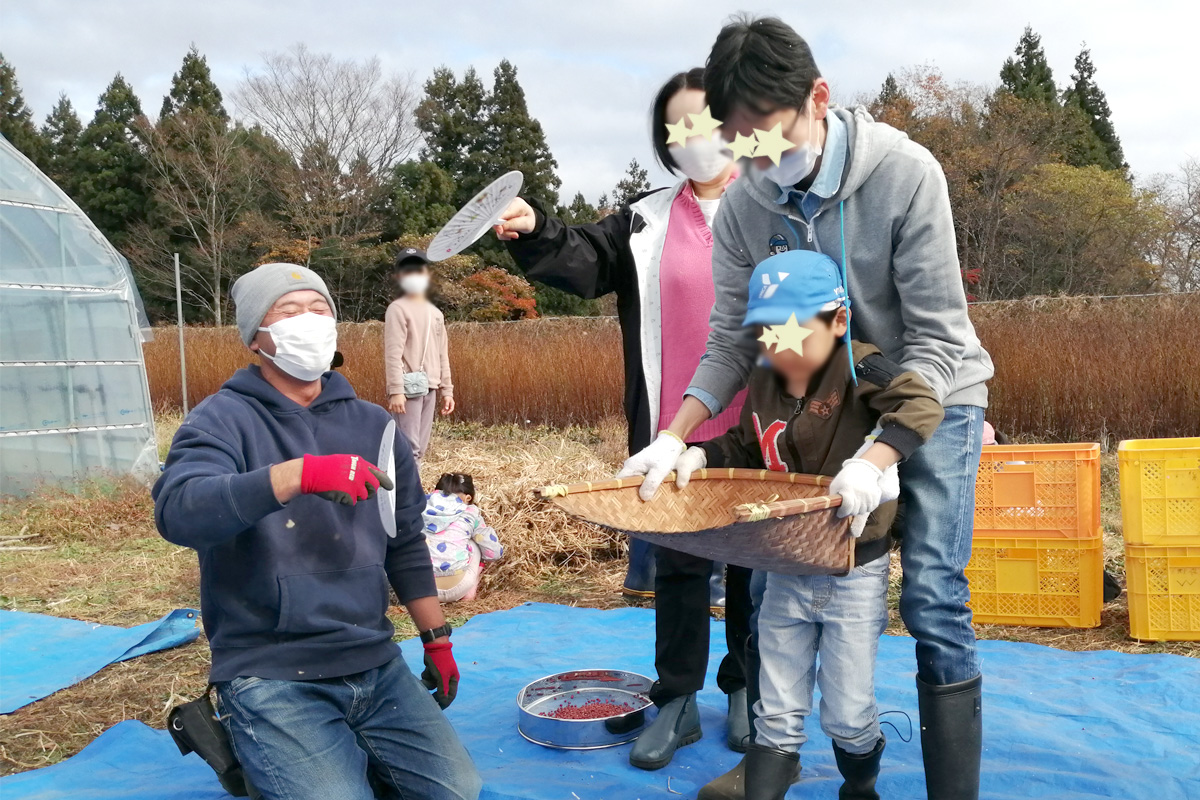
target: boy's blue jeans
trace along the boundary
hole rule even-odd
[[[945,685],[973,679],[980,671],[970,610],[966,606],[970,593],[964,571],[970,558],[974,516],[974,490],[981,452],[984,409],[971,406],[952,406],[945,408],[945,418],[931,439],[900,466],[901,492],[904,508],[901,555],[903,582],[900,610],[907,629],[916,638],[917,674],[928,684]],[[767,646],[768,631],[761,628],[768,574],[757,570],[751,585],[754,612],[750,623],[760,650]],[[765,691],[771,676],[760,670],[760,691]]]
[[[980,672],[971,612],[967,605],[969,590],[964,571],[970,559],[973,532],[976,478],[981,456],[984,409],[971,406],[952,406],[945,408],[945,418],[929,441],[898,467],[903,511],[901,554],[903,573],[900,614],[909,632],[916,640],[917,675],[928,684],[947,685],[972,679]]]
[[[369,777],[388,790],[385,796],[413,800],[477,800],[482,779],[443,712],[399,656],[381,667],[345,677],[310,681],[295,681],[240,678],[217,685],[218,711],[246,776],[266,800],[373,800]]]
[[[760,698],[755,707],[756,744],[796,753],[807,739],[804,720],[811,714],[814,683],[821,687],[821,727],[846,753],[861,754],[871,751],[881,737],[874,691],[874,668],[879,638],[888,625],[887,593],[890,557],[886,554],[866,564],[857,566],[845,577],[768,574],[757,619],[760,662],[759,683]]]

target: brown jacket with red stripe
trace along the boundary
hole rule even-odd
[[[906,371],[884,357],[874,345],[853,341],[852,346],[858,383],[854,385],[844,343],[839,343],[824,370],[813,379],[808,397],[796,398],[789,395],[780,376],[769,367],[758,367],[750,375],[747,398],[739,424],[723,435],[703,444],[709,468],[736,467],[836,476],[844,461],[852,457],[871,433],[878,428],[877,441],[893,446],[905,459],[932,436],[945,414],[933,390],[916,372]],[[856,548],[855,563],[872,561],[890,549],[889,529],[895,518],[897,502],[885,503],[872,513]]]

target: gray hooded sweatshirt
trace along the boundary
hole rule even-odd
[[[751,275],[756,265],[777,251],[800,248],[818,250],[843,263],[840,202],[844,201],[845,251],[854,338],[875,344],[887,358],[921,375],[944,405],[987,406],[986,381],[993,376],[993,366],[968,317],[946,181],[941,167],[930,152],[893,127],[874,121],[865,109],[830,108],[847,126],[848,153],[839,190],[816,211],[810,226],[792,203],[777,204],[781,189],[753,167],[727,190],[714,223],[713,273],[716,295],[706,352],[690,384],[725,407],[745,384],[759,353],[753,329],[743,328]]]

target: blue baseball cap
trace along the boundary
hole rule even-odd
[[[848,304],[840,268],[832,258],[819,252],[804,250],[794,250],[773,255],[758,264],[751,278],[744,326],[785,324],[794,314],[798,323],[808,320],[822,311]]]

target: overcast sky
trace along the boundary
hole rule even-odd
[[[213,0],[187,4],[153,0],[1,0],[0,51],[11,62],[40,125],[60,92],[66,92],[86,120],[94,109],[97,96],[119,70],[133,84],[147,112],[155,114],[189,44],[196,43],[227,98],[243,75],[266,52],[282,50],[297,42],[343,57],[379,56],[387,69],[413,74],[419,82],[442,63],[459,72],[473,64],[490,86],[491,72],[503,57],[515,63],[532,112],[542,123],[559,166],[564,202],[581,189],[591,202],[614,185],[632,157],[649,166],[648,106],[655,90],[674,71],[702,64],[721,23],[735,10],[778,14],[808,39],[838,101],[849,102],[864,92],[875,92],[889,71],[933,63],[952,79],[993,84],[1027,23],[1039,33],[1060,88],[1067,82],[1082,42],[1089,46],[1129,163],[1138,176],[1172,170],[1188,156],[1200,157],[1200,119],[1196,32],[1200,17],[1195,0],[1157,0],[1147,3],[1071,0],[1009,0],[1003,3],[938,0],[749,3],[743,5],[713,0],[599,0],[595,2],[347,0],[317,1]],[[656,167],[650,175],[657,186],[668,178]]]

